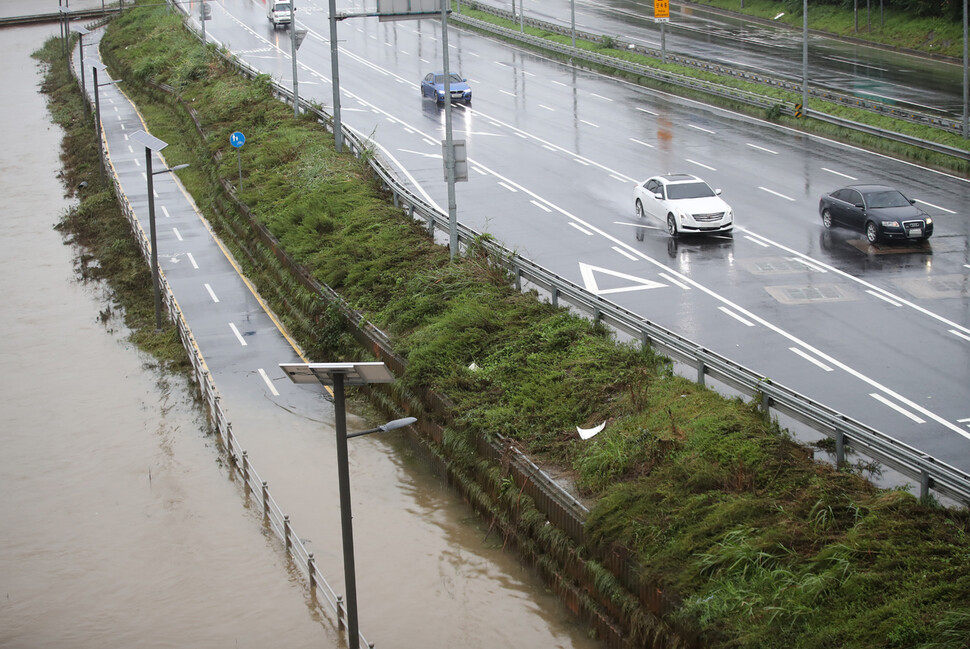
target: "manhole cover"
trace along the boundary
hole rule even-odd
[[[834,302],[856,300],[855,296],[836,285],[830,284],[822,284],[820,285],[788,286],[766,286],[765,290],[778,301],[784,304],[801,304],[827,302]]]

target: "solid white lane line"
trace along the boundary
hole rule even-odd
[[[192,253],[187,253],[187,256],[190,262],[194,269],[199,269],[199,267]]]
[[[506,189],[511,192],[516,193],[519,191],[514,187],[504,182],[500,181],[499,180],[498,184]]]
[[[180,233],[177,228],[172,228],[173,232],[178,240],[182,242],[183,239]]]
[[[775,155],[778,155],[778,152],[750,143],[747,143],[747,146],[768,153]]]
[[[735,313],[726,307],[720,305],[719,310],[730,316],[745,325],[751,327],[755,326],[755,324]]]
[[[630,260],[634,261],[638,261],[638,258],[617,246],[612,246],[612,249],[624,256]]]
[[[590,166],[588,162],[580,158],[574,158],[574,161],[584,166]]]
[[[599,128],[599,125],[583,119],[581,119],[580,122],[595,128]]]
[[[795,201],[795,199],[765,187],[759,186],[759,190],[760,189],[766,192],[787,200],[793,202]]]
[[[876,292],[872,290],[868,290],[865,292],[896,307],[901,307],[902,304],[886,296]]]
[[[219,299],[218,299],[210,285],[211,284],[205,283],[204,286],[214,303],[219,303]]]
[[[909,418],[918,424],[922,424],[926,421],[877,393],[870,393],[870,396],[887,406]]]
[[[258,372],[266,384],[268,388],[273,396],[279,396],[279,393],[276,389],[266,372],[262,368],[258,368]]]
[[[622,183],[627,184],[628,182],[626,179],[619,177],[614,174],[610,174],[610,177],[615,180]]]
[[[856,177],[830,169],[823,167],[822,166],[822,170],[827,172],[853,181],[858,180]]]
[[[746,235],[745,238],[754,243],[766,248],[770,247],[770,245],[764,242]]]
[[[582,233],[588,236],[592,236],[593,233],[581,227],[577,224],[571,221],[570,220],[569,225],[572,227],[576,229]]]
[[[672,284],[673,284],[684,290],[691,290],[690,286],[679,281],[666,273],[661,272],[657,274],[662,277]]]
[[[537,207],[548,213],[550,213],[552,210],[544,205],[535,200],[530,200],[530,204],[531,203]]]
[[[819,367],[825,371],[830,372],[835,370],[813,357],[802,350],[796,347],[790,347],[789,349],[796,354]]]
[[[229,325],[234,334],[242,346],[247,346],[247,343],[242,336],[237,328],[233,323],[229,323]]]

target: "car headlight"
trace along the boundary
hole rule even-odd
[[[931,217],[926,217],[925,222],[925,223],[927,226],[932,225],[933,222]]]
[[[682,221],[692,217],[687,211],[680,208],[679,207],[676,211],[678,218]]]
[[[899,228],[900,226],[898,221],[892,220],[883,220],[885,221],[881,221],[882,228],[883,227],[888,227]]]

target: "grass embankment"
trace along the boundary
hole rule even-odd
[[[941,154],[812,119],[810,113],[814,111],[884,130],[963,150],[970,150],[970,143],[957,134],[860,109],[810,98],[808,118],[798,118],[782,114],[780,107],[801,103],[801,90],[790,91],[676,63],[663,63],[658,59],[633,51],[615,48],[616,38],[605,34],[600,42],[576,40],[577,48],[631,63],[756,94],[776,100],[779,104],[766,110],[713,95],[658,81],[614,68],[572,60],[576,64],[650,88],[654,88],[770,121],[805,132],[852,144],[873,151],[966,176],[970,173],[970,162],[951,156]],[[472,3],[462,5],[461,14],[518,32],[519,25],[492,13],[480,10]],[[525,33],[561,45],[572,45],[570,36],[526,26]],[[568,57],[549,50],[543,50],[551,57],[564,60]],[[923,22],[916,21],[916,29],[922,29]],[[781,3],[769,3],[777,8]]]
[[[94,136],[93,110],[85,112],[83,100],[65,64],[60,40],[52,39],[34,54],[47,68],[42,90],[48,95],[48,105],[54,120],[65,132],[61,155],[63,166],[62,178],[67,194],[78,199],[78,204],[66,213],[57,227],[68,243],[78,247],[76,270],[82,280],[103,282],[110,292],[107,298],[111,303],[104,315],[113,308],[122,314],[132,342],[155,357],[166,369],[183,372],[191,368],[174,326],[166,320],[161,331],[154,331],[154,306],[150,269],[144,262],[130,228],[120,209],[113,185],[101,179],[97,141]]]
[[[589,557],[622,547],[639,561],[645,576],[679,593],[685,603],[677,616],[683,626],[699,629],[704,647],[965,647],[970,633],[970,515],[921,504],[910,493],[877,490],[858,476],[816,462],[749,404],[725,398],[671,374],[668,363],[647,351],[616,343],[605,330],[513,290],[508,277],[485,258],[473,253],[455,262],[384,197],[361,161],[334,153],[330,134],[271,98],[265,79],[252,83],[228,71],[161,8],[133,10],[111,25],[103,48],[146,118],[150,132],[170,143],[166,153],[169,164],[192,163],[180,175],[209,219],[219,224],[217,177],[235,180],[238,169],[227,138],[235,129],[245,132],[243,199],[293,256],[391,335],[397,350],[408,358],[405,386],[436,389],[454,401],[457,421],[445,440],[453,447],[470,446],[469,436],[496,431],[515,439],[536,456],[574,467],[578,483],[595,502],[588,524]],[[195,109],[208,137],[201,144],[187,115],[142,85],[149,78],[171,85]],[[332,343],[345,340],[336,330],[314,331],[297,322],[295,330],[318,360],[333,360]],[[580,442],[574,428],[609,420],[606,430],[590,441]],[[265,284],[260,289],[272,301],[280,291]],[[217,152],[225,155],[217,166],[209,158]]]
[[[899,11],[891,7],[880,9],[881,0],[858,1],[858,15],[853,12],[853,2],[845,2],[840,6],[833,4],[821,5],[812,1],[808,13],[810,30],[829,33],[842,37],[856,39],[891,48],[899,48],[962,60],[962,24],[941,18],[917,17],[911,13]],[[692,5],[700,5],[787,24],[793,28],[803,29],[802,0],[691,0],[683,4],[688,12]],[[780,12],[784,15],[776,19]]]

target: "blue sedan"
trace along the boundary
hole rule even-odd
[[[421,83],[421,87],[422,97],[428,96],[434,98],[437,103],[443,103],[445,99],[445,92],[444,88],[445,76],[443,73],[430,73],[425,76]],[[449,73],[449,88],[452,102],[461,101],[467,104],[471,103],[472,91],[466,80],[456,73]]]

